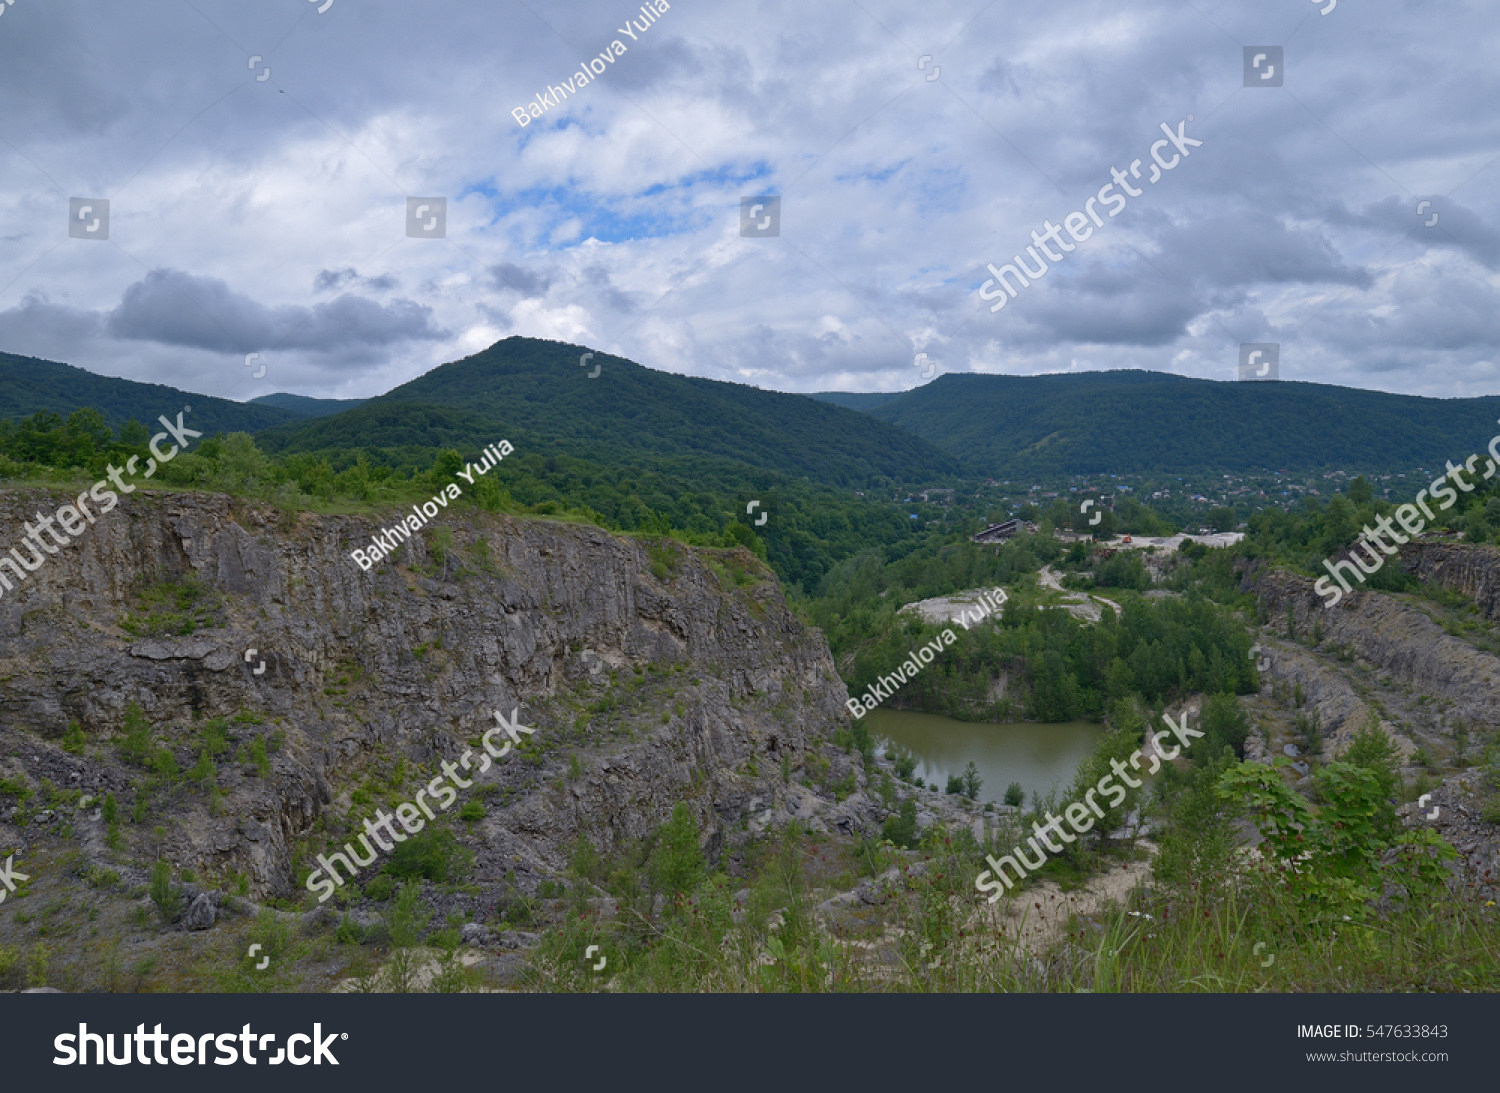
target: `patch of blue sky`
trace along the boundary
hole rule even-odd
[[[502,192],[493,180],[472,184],[459,196],[480,195],[490,204],[493,224],[516,211],[544,211],[554,226],[576,220],[580,226],[577,238],[592,238],[611,243],[666,237],[700,229],[715,216],[720,205],[738,207],[739,188],[769,171],[762,165],[750,172],[730,166],[698,171],[671,182],[657,183],[635,194],[612,194],[585,191],[575,184],[532,187],[521,191]],[[693,200],[695,193],[707,192],[720,199],[707,204]],[[728,190],[734,190],[728,198],[718,197]]]

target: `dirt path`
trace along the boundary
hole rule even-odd
[[[1040,954],[1061,937],[1072,914],[1096,917],[1108,903],[1124,903],[1130,891],[1148,877],[1151,863],[1149,858],[1112,869],[1090,881],[1083,889],[1066,893],[1055,883],[1048,881],[994,904],[984,904],[968,923],[969,928],[989,929],[1015,939],[1031,953]],[[1141,844],[1154,854],[1154,845],[1143,840]]]
[[[1118,618],[1123,612],[1121,606],[1114,601],[1101,596],[1084,594],[1065,589],[1057,576],[1051,569],[1050,565],[1046,565],[1039,571],[1038,578],[1043,587],[1054,590],[1062,594],[1066,601],[1064,608],[1076,617],[1095,622],[1101,619],[1102,611],[1096,604],[1102,603],[1112,607]]]

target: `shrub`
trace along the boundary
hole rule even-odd
[[[911,848],[917,843],[917,811],[915,798],[908,797],[901,802],[898,815],[886,818],[882,826],[882,833],[885,838],[898,847]]]
[[[393,877],[402,880],[414,880],[422,878],[439,883],[446,883],[466,870],[471,854],[459,845],[453,833],[448,828],[429,828],[397,845],[390,856],[386,869]]]
[[[660,830],[652,865],[652,873],[659,889],[668,894],[691,893],[702,879],[703,861],[699,843],[699,828],[686,802],[678,802],[674,808],[671,818]]]
[[[172,752],[164,747],[158,747],[152,756],[151,767],[153,773],[165,783],[169,783],[175,780],[180,774],[180,769]]]
[[[123,759],[130,764],[144,768],[149,764],[153,751],[150,727],[139,705],[132,701],[127,705],[120,739],[117,747]]]
[[[62,748],[69,753],[79,755],[83,754],[87,743],[85,735],[79,722],[71,721],[62,739]]]
[[[983,784],[983,780],[979,774],[977,766],[973,761],[968,761],[962,776],[962,793],[969,798],[977,800]]]
[[[473,822],[481,820],[485,817],[486,811],[482,802],[476,799],[471,799],[463,805],[458,815],[461,820],[468,822]]]
[[[102,806],[102,816],[106,825],[106,845],[111,849],[118,850],[120,846],[119,809],[115,796],[111,793],[105,796]]]
[[[209,751],[206,747],[200,754],[198,761],[188,774],[190,778],[199,783],[206,789],[212,788],[216,782],[217,770]]]
[[[156,907],[163,924],[170,924],[175,918],[181,902],[181,891],[173,884],[170,864],[163,860],[158,860],[153,867],[148,890],[149,897]]]
[[[393,897],[397,889],[396,880],[388,873],[382,870],[364,886],[364,893],[367,898],[377,902],[385,902]]]
[[[261,778],[269,778],[272,771],[264,737],[257,736],[250,743],[247,750],[250,761],[254,763]]]

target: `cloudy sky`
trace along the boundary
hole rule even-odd
[[[0,349],[243,400],[277,390],[343,398],[372,395],[511,334],[574,341],[661,369],[790,391],[907,389],[934,369],[1012,374],[1133,367],[1233,380],[1242,342],[1280,344],[1280,377],[1446,397],[1499,392],[1500,17],[1493,0],[925,0],[678,0],[649,19],[628,0],[135,0],[6,0],[0,41]],[[1064,219],[1137,160],[1140,193],[1079,243],[997,313],[978,294],[989,273]],[[1163,124],[1201,143],[1152,184],[1147,175]],[[779,195],[779,235],[742,235],[742,197]],[[446,223],[409,223],[410,198],[445,198]],[[1248,88],[1246,46],[1265,53],[1256,80],[1284,53],[1275,77]],[[535,118],[524,105],[571,78],[573,91]]]

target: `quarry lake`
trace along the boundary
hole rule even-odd
[[[1039,723],[987,723],[959,721],[938,715],[876,708],[863,719],[873,737],[888,747],[902,748],[918,760],[914,775],[945,789],[948,776],[962,774],[966,764],[973,760],[984,782],[978,799],[1001,804],[1007,785],[1019,781],[1029,800],[1033,791],[1047,794],[1054,786],[1061,792],[1070,784],[1079,764],[1090,752],[1103,730],[1102,726],[1085,722]]]

